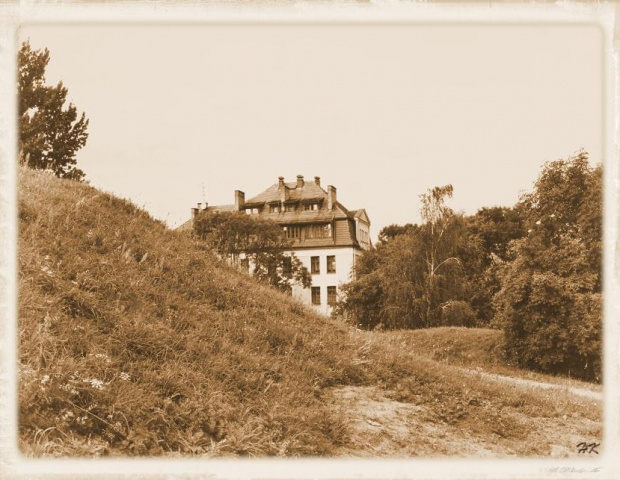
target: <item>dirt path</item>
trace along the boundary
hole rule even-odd
[[[490,380],[525,388],[536,388],[557,390],[592,399],[601,401],[603,397],[602,392],[583,388],[573,387],[565,385],[543,382],[496,374],[489,373],[482,370],[478,370],[459,367],[452,367],[469,375],[476,375],[486,380]]]
[[[600,441],[601,421],[586,418],[568,408],[564,415],[552,414],[546,415],[536,411],[503,405],[487,412],[484,405],[474,407],[490,417],[475,417],[452,423],[438,419],[437,412],[441,407],[436,403],[426,401],[420,404],[397,401],[394,393],[374,386],[340,386],[330,389],[328,400],[347,422],[349,441],[336,452],[336,456],[365,457],[429,457],[436,456],[502,458],[500,457],[528,456],[548,458],[570,458],[579,455],[575,447],[582,441]],[[518,378],[455,366],[450,366],[460,374],[479,378],[480,382],[497,382],[525,391],[539,392],[547,390],[567,395],[575,395],[595,401],[602,401],[602,392],[590,389]],[[498,430],[487,422],[489,418],[503,426]]]

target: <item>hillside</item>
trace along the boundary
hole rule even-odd
[[[448,366],[416,354],[405,342],[364,333],[317,315],[285,295],[261,285],[218,261],[204,245],[183,233],[171,231],[132,204],[82,184],[23,169],[19,172],[19,418],[21,450],[28,455],[204,455],[233,456],[372,455],[576,455],[576,442],[600,440],[600,402],[499,387],[493,382],[467,377]],[[398,439],[389,425],[399,415]]]
[[[491,372],[496,374],[507,375],[560,385],[584,388],[601,392],[601,385],[562,376],[555,376],[518,368],[507,361],[504,354],[504,335],[502,330],[483,328],[449,327],[438,327],[434,328],[416,330],[384,331],[379,334],[387,343],[406,343],[409,349],[419,356],[439,361],[446,364]]]

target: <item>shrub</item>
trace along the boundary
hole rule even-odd
[[[566,161],[562,160],[546,164],[533,192],[521,199],[521,209],[525,212],[528,235],[513,244],[514,260],[503,268],[502,287],[495,299],[498,323],[505,329],[507,359],[518,365],[551,373],[565,374],[590,380],[600,381],[601,367],[601,341],[602,313],[600,256],[602,220],[601,167],[589,168],[586,153],[582,153]]]

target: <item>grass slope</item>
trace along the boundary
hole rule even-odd
[[[24,442],[54,453],[103,453],[158,454],[164,452],[238,454],[326,454],[338,440],[340,423],[319,399],[321,389],[336,383],[357,381],[361,369],[350,363],[344,328],[313,313],[279,293],[259,285],[218,262],[204,246],[182,234],[170,231],[133,205],[84,185],[26,170],[20,171],[19,238],[20,429]]]
[[[477,441],[504,453],[548,455],[554,444],[563,441],[568,445],[581,435],[589,440],[600,437],[600,405],[575,402],[566,397],[536,396],[465,378],[448,366],[415,355],[406,342],[353,329],[318,315],[283,295],[220,263],[204,245],[181,233],[168,230],[132,204],[82,184],[23,169],[19,172],[19,421],[21,450],[27,455],[305,455],[370,454],[376,450],[362,451],[347,411],[334,402],[334,391],[370,387],[399,402],[408,402],[424,408],[424,423],[450,426],[453,446],[460,435],[465,443],[475,434]],[[442,446],[442,439],[432,439],[433,452],[443,454],[459,453]]]
[[[561,376],[554,376],[533,371],[521,369],[507,362],[504,356],[504,338],[502,330],[479,328],[451,327],[439,327],[419,330],[399,331],[387,331],[379,334],[389,343],[400,343],[405,342],[408,348],[417,355],[453,365],[484,370],[488,372],[550,383],[586,388],[598,391],[602,390],[601,385]]]

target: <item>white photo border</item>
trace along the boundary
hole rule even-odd
[[[111,478],[210,478],[297,479],[444,478],[458,479],[473,478],[554,478],[597,479],[620,478],[616,455],[620,452],[618,415],[620,411],[618,383],[620,362],[618,333],[619,303],[617,255],[618,191],[618,62],[617,53],[619,33],[615,31],[615,15],[620,9],[612,3],[594,4],[566,2],[531,4],[485,3],[435,4],[410,2],[328,3],[280,2],[254,0],[240,4],[188,2],[100,2],[96,3],[25,1],[0,5],[0,140],[0,340],[0,477],[9,479],[50,478],[106,479]],[[604,129],[603,158],[605,183],[604,238],[604,284],[605,312],[604,337],[604,411],[603,450],[595,459],[498,459],[420,458],[396,460],[338,459],[233,460],[217,459],[26,459],[19,454],[17,447],[16,355],[17,351],[16,212],[16,126],[15,69],[18,30],[21,24],[94,23],[152,24],[268,23],[342,23],[499,24],[587,24],[599,26],[603,35]]]

